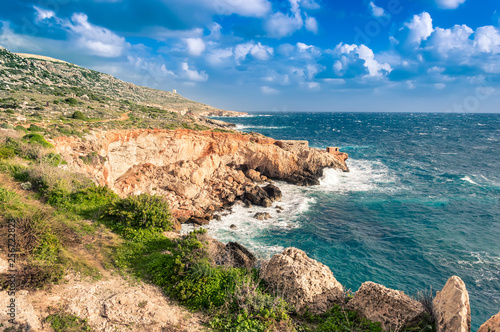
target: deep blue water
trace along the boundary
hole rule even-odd
[[[337,146],[349,154],[348,165],[352,170],[349,174],[328,170],[320,186],[301,188],[282,184],[285,194],[282,204],[285,210],[282,214],[273,213],[273,219],[263,222],[250,218],[256,209],[249,211],[237,206],[233,214],[225,217],[221,223],[210,227],[211,233],[222,240],[237,240],[267,257],[285,247],[294,246],[304,250],[310,256],[329,266],[338,280],[355,292],[362,282],[370,280],[412,294],[425,289],[441,290],[450,275],[458,275],[466,283],[471,301],[473,331],[500,309],[500,115],[438,114],[311,113],[271,113],[266,116],[262,114],[251,117],[224,119],[238,124],[240,130],[258,132],[277,139],[307,139],[313,147]],[[231,222],[239,226],[235,231],[228,229]]]

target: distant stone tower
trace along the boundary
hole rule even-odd
[[[176,94],[177,94],[177,90],[175,89],[173,89],[172,92]]]

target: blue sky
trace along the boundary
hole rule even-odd
[[[375,111],[500,112],[500,2],[496,0],[357,0],[343,1],[311,0],[185,0],[181,1],[161,0],[17,0],[0,3],[0,44],[12,51],[47,55],[110,74],[126,81],[166,90],[176,89],[183,96],[221,108],[239,111]]]

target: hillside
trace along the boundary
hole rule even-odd
[[[57,136],[57,132],[63,135],[74,134],[79,135],[94,128],[105,129],[156,128],[172,129],[179,128],[196,129],[227,128],[227,126],[219,122],[203,118],[203,116],[216,115],[238,116],[242,113],[220,110],[207,105],[189,100],[176,93],[139,86],[116,79],[112,76],[47,57],[26,54],[18,55],[10,52],[4,48],[0,48],[0,110],[0,122],[14,126],[19,125],[27,127],[32,124],[47,127]]]

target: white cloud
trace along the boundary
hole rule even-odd
[[[262,93],[266,95],[274,95],[279,94],[279,90],[272,88],[268,86],[262,86],[261,89]]]
[[[227,60],[232,57],[233,57],[233,49],[231,48],[226,48],[224,49],[214,49],[209,52],[206,58],[207,62],[212,65],[215,66],[224,65],[222,64],[227,64]]]
[[[455,9],[462,4],[465,3],[466,0],[436,0],[437,5],[441,8],[446,9]]]
[[[205,51],[206,47],[205,42],[200,38],[186,38],[184,40],[187,46],[188,53],[193,56],[198,56],[202,54]]]
[[[40,49],[31,42],[29,38],[22,35],[16,34],[10,27],[10,23],[6,21],[0,21],[2,23],[2,27],[0,30],[0,45],[1,45],[11,51],[15,51],[24,50],[31,48]]]
[[[291,16],[290,15],[286,15],[280,12],[277,12],[271,16],[265,25],[266,30],[268,33],[269,37],[276,38],[280,38],[292,35],[293,33],[302,28],[304,23],[300,13],[297,13]]]
[[[108,29],[94,25],[88,22],[88,18],[87,15],[80,13],[76,13],[72,15],[71,22],[67,21],[62,24],[71,31],[75,35],[77,47],[84,49],[90,54],[105,57],[117,57],[123,54],[123,52],[129,45],[124,38],[117,35]]]
[[[483,26],[485,27],[480,27],[476,30],[474,38],[475,44],[478,51],[480,52],[497,54],[500,53],[500,34],[498,29],[492,26]]]
[[[243,61],[244,61],[249,54],[254,58],[263,61],[269,60],[274,54],[274,49],[270,47],[261,44],[260,42],[256,44],[252,41],[247,43],[239,44],[235,47],[234,51],[234,55],[235,61],[238,65]]]
[[[387,16],[387,15],[384,9],[380,7],[378,7],[372,0],[369,4],[370,8],[372,12],[373,16],[378,17],[382,17]]]
[[[316,33],[318,32],[318,25],[317,20],[313,17],[307,17],[305,21],[305,27],[307,30],[311,32]]]
[[[41,22],[41,21],[55,17],[55,11],[45,9],[35,6],[32,7],[36,10],[36,22]]]
[[[208,74],[204,71],[199,72],[190,68],[187,62],[183,62],[182,64],[181,62],[181,70],[182,70],[181,74],[182,78],[195,82],[203,82],[208,80]]]
[[[365,45],[349,45],[341,43],[340,42],[332,53],[340,57],[334,64],[333,69],[338,75],[343,76],[349,69],[359,74],[366,73],[365,77],[379,78],[383,77],[392,71],[391,66],[387,63],[379,63],[375,58],[373,51]],[[357,70],[360,64],[364,67],[362,71]]]
[[[216,22],[214,22],[208,27],[210,31],[210,37],[214,39],[218,39],[222,36],[221,35],[222,26]]]
[[[428,48],[439,55],[442,58],[447,58],[452,54],[457,54],[461,58],[469,56],[474,52],[474,48],[473,41],[469,38],[474,32],[472,29],[465,25],[456,25],[450,29],[436,28],[429,40]]]
[[[405,26],[409,29],[409,33],[407,39],[407,43],[419,47],[422,41],[427,39],[432,33],[434,29],[433,28],[432,19],[429,13],[425,12],[414,16],[410,22],[405,23]]]
[[[266,15],[271,9],[271,3],[267,0],[203,0],[207,6],[212,7],[216,14],[221,15],[226,15],[237,14],[242,16],[255,17],[262,17]]]
[[[300,0],[300,6],[303,8],[312,10],[319,9],[320,7],[320,6],[316,1],[312,0]]]

